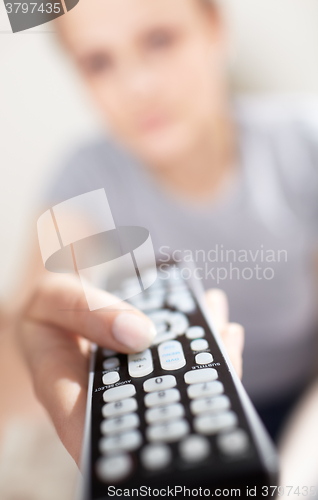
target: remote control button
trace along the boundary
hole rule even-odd
[[[189,322],[187,318],[183,313],[179,312],[170,312],[169,318],[170,326],[170,330],[177,334],[177,335],[181,335],[184,334],[189,325]]]
[[[208,342],[204,339],[196,339],[191,342],[190,346],[193,352],[194,351],[201,351],[209,348],[209,346]]]
[[[214,415],[207,415],[196,417],[193,424],[196,431],[200,433],[210,435],[208,434],[213,434],[225,429],[235,426],[237,422],[237,417],[235,413],[231,412],[225,412],[220,414]]]
[[[215,380],[218,378],[218,374],[216,370],[212,368],[205,368],[203,369],[199,369],[190,371],[185,373],[184,375],[184,379],[187,384],[192,384],[196,383],[207,382]]]
[[[145,414],[145,418],[147,423],[149,424],[171,420],[183,417],[184,415],[184,407],[180,403],[176,403],[171,405],[153,408],[147,410]]]
[[[157,330],[157,334],[159,334],[167,332],[169,323],[168,320],[170,315],[170,311],[166,309],[158,311],[148,314],[148,316],[152,321],[154,323]]]
[[[141,460],[143,465],[145,469],[150,470],[159,470],[167,466],[171,462],[172,458],[172,454],[171,449],[167,445],[160,443],[147,445],[142,449],[141,454]]]
[[[191,386],[187,388],[187,393],[189,398],[192,399],[211,397],[224,393],[224,388],[223,384],[219,381],[212,381],[214,382],[203,383],[191,385]]]
[[[104,418],[120,415],[133,412],[137,410],[137,401],[133,398],[129,398],[121,401],[111,402],[113,403],[108,403],[102,407],[102,414]]]
[[[102,380],[104,385],[108,385],[113,384],[119,381],[120,379],[119,373],[114,371],[113,372],[109,372],[104,375],[103,374]]]
[[[103,349],[102,352],[104,357],[108,357],[113,356],[117,354],[117,352],[109,349]]]
[[[166,341],[172,340],[176,338],[177,336],[177,334],[173,332],[165,332],[167,333],[157,334],[155,337],[152,343],[152,346],[155,346],[160,344]]]
[[[213,357],[210,353],[206,352],[202,352],[204,353],[200,353],[195,356],[195,360],[197,364],[207,364],[213,362]]]
[[[205,331],[203,327],[199,326],[193,326],[189,328],[188,328],[186,332],[186,337],[191,340],[194,339],[201,338],[205,336]]]
[[[194,415],[204,413],[209,413],[224,411],[230,409],[230,401],[228,397],[224,395],[205,399],[198,399],[191,402],[190,407],[191,411]]]
[[[189,425],[187,421],[182,419],[163,424],[149,426],[146,430],[146,434],[148,441],[156,441],[173,442],[177,441],[184,436],[189,433]]]
[[[151,392],[164,390],[169,389],[176,386],[177,384],[176,378],[172,375],[164,375],[164,376],[152,378],[147,380],[143,383],[143,388],[145,392]]]
[[[140,353],[132,354],[128,354],[128,367],[129,375],[136,378],[143,377],[149,374],[153,371],[153,364],[152,355],[150,349],[148,349]]]
[[[101,433],[105,435],[112,434],[133,429],[139,426],[140,421],[138,416],[135,412],[130,414],[128,414],[105,420],[101,423]]]
[[[165,405],[173,403],[180,401],[180,394],[178,390],[176,389],[168,389],[170,390],[155,392],[146,395],[144,399],[145,404],[147,407],[151,407],[156,406]]]
[[[134,396],[136,392],[135,386],[131,384],[126,384],[128,385],[124,385],[106,390],[103,394],[103,398],[105,402],[109,402],[116,401]]]
[[[136,430],[130,431],[112,436],[102,438],[99,443],[99,448],[101,453],[104,454],[110,453],[119,450],[133,451],[137,449],[141,446],[142,442],[142,437],[140,432]]]
[[[205,459],[210,453],[210,444],[207,438],[197,435],[191,435],[182,441],[179,446],[179,452],[183,460],[191,463],[201,461]]]
[[[185,315],[179,312],[175,312],[168,310],[161,310],[147,315],[154,323],[156,327],[157,331],[157,335],[168,334],[182,335],[185,332],[189,325],[189,321]]]
[[[217,444],[220,450],[223,454],[236,457],[241,455],[247,452],[249,448],[249,440],[248,436],[244,430],[240,429],[236,429],[231,432],[218,436],[217,440]]]
[[[175,340],[173,341],[168,341],[163,343],[159,345],[158,350],[159,358],[162,369],[167,370],[176,370],[181,368],[186,365],[186,361],[184,355],[182,346],[180,342]]]
[[[106,370],[111,370],[118,367],[120,364],[120,362],[118,358],[116,357],[112,357],[114,358],[109,358],[104,361],[103,364],[103,369]]]
[[[119,454],[111,457],[103,458],[99,459],[96,465],[96,471],[97,475],[101,481],[105,482],[109,482],[113,483],[121,480],[128,476],[131,472],[133,468],[133,464],[131,456],[127,454]]]
[[[166,300],[167,304],[171,307],[175,307],[177,309],[181,312],[186,313],[193,313],[196,308],[195,302],[194,301],[191,295],[188,291],[182,291],[184,290],[177,291],[177,290],[172,292],[168,295]]]

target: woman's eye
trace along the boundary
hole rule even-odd
[[[100,53],[102,54],[97,53],[86,58],[83,62],[84,70],[88,73],[93,74],[97,74],[110,70],[112,66],[112,62],[110,57],[109,56],[105,54]]]

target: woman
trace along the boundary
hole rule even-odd
[[[102,138],[80,150],[67,164],[46,197],[47,207],[86,192],[104,187],[117,225],[142,225],[150,230],[158,258],[163,264],[171,252],[177,258],[193,258],[198,275],[206,287],[220,285],[229,296],[233,320],[245,325],[246,343],[243,381],[274,438],[284,417],[310,378],[316,325],[311,258],[314,247],[318,189],[316,165],[318,148],[304,114],[286,109],[281,103],[235,100],[229,97],[226,73],[226,36],[219,11],[213,3],[203,0],[107,0],[100,2],[82,0],[72,11],[58,20],[58,30],[66,48],[76,63],[110,132],[111,139]],[[129,327],[115,315],[101,324],[99,315],[79,315],[56,312],[70,304],[83,305],[82,291],[77,283],[58,276],[44,277],[42,272],[35,287],[31,287],[29,304],[23,312],[22,341],[39,397],[50,413],[64,443],[74,457],[78,457],[84,410],[86,364],[79,335],[124,352],[144,348],[152,341],[151,325],[137,312]],[[238,326],[226,326],[226,304],[217,292],[212,292],[212,301],[220,301],[215,313],[221,315],[222,330],[232,331],[232,340],[227,343],[238,367],[242,341],[242,329]]]

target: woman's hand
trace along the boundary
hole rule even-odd
[[[77,463],[79,463],[85,416],[87,389],[89,350],[90,342],[95,342],[102,347],[125,353],[142,351],[150,345],[156,333],[152,322],[143,314],[125,302],[119,303],[114,309],[92,312],[88,310],[86,299],[79,278],[51,274],[41,279],[21,317],[18,331],[23,351],[30,370],[36,395],[48,412],[64,445]],[[219,290],[210,290],[207,294],[207,301],[236,370],[241,375],[242,364],[241,357],[243,346],[243,331],[242,326],[228,323],[228,308],[225,294]],[[107,292],[96,289],[96,293],[111,297]]]

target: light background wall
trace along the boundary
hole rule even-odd
[[[31,233],[35,231],[35,211],[39,194],[54,172],[61,159],[80,143],[95,133],[100,127],[98,117],[92,109],[89,98],[65,56],[57,44],[50,24],[19,34],[12,34],[2,1],[0,1],[0,230],[0,298],[4,299],[14,287],[23,271]],[[224,9],[226,19],[230,29],[232,46],[231,72],[236,89],[246,92],[306,92],[318,94],[318,0],[218,0]]]

